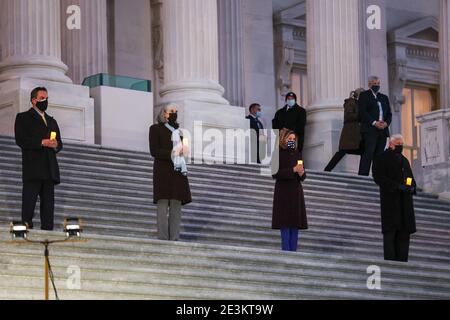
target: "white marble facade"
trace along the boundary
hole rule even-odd
[[[205,127],[223,131],[227,129],[245,129],[248,124],[244,118],[251,103],[260,102],[263,108],[263,124],[270,129],[272,116],[282,105],[287,91],[295,90],[308,112],[308,125],[306,133],[305,159],[310,168],[322,169],[337,149],[342,122],[342,103],[351,90],[366,85],[368,75],[378,75],[382,80],[382,91],[390,96],[394,115],[392,126],[393,134],[405,131],[406,104],[405,88],[429,88],[437,92],[438,109],[430,116],[420,116],[420,124],[411,124],[423,146],[413,160],[416,174],[427,190],[439,193],[450,189],[423,176],[432,176],[433,166],[449,166],[449,148],[443,148],[440,164],[431,164],[423,154],[434,134],[438,140],[448,144],[448,110],[450,106],[449,0],[204,0],[0,0],[0,134],[11,134],[14,114],[29,107],[27,95],[31,86],[44,84],[52,89],[50,110],[63,122],[65,139],[85,143],[94,143],[94,103],[87,88],[79,86],[85,77],[101,72],[152,80],[154,116],[169,102],[179,103],[182,125],[193,132],[195,122],[202,121]],[[73,5],[80,7],[81,29],[68,29],[68,20],[75,11],[67,10]],[[355,173],[358,158],[348,157],[336,170]],[[366,24],[375,7],[379,15],[376,29],[370,30]],[[434,133],[432,121],[439,121],[441,128]]]

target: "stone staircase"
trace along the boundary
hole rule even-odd
[[[50,233],[37,230],[29,232],[34,240],[61,236],[63,217],[76,216],[86,220],[85,235],[89,242],[53,246],[50,253],[60,299],[450,299],[450,203],[438,200],[436,196],[420,193],[415,199],[418,232],[412,237],[409,264],[383,261],[378,189],[371,179],[343,174],[310,171],[304,185],[310,230],[300,232],[299,253],[280,252],[279,232],[270,229],[274,181],[270,177],[262,174],[259,166],[227,165],[191,165],[189,178],[194,202],[183,208],[181,242],[156,241],[155,207],[152,203],[152,160],[148,154],[102,148],[98,146],[67,144],[59,156],[63,183],[56,190],[55,231]],[[20,150],[9,137],[0,137],[0,245],[3,253],[0,258],[0,299],[41,299],[43,295],[43,266],[42,248],[38,246],[9,244],[8,221],[20,219],[21,193],[21,175]],[[367,285],[367,268],[373,264],[381,268],[381,290],[368,290]],[[81,271],[81,289],[68,289],[68,266],[78,266]],[[38,214],[34,225],[39,228]]]

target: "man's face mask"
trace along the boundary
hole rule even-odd
[[[396,144],[395,149],[394,151],[399,154],[402,154],[404,148],[403,145],[397,145]]]
[[[296,103],[295,99],[289,99],[288,98],[287,103],[289,107],[294,107]]]
[[[381,85],[374,85],[370,88],[374,91],[372,92],[378,93],[379,92],[381,87],[379,86]]]
[[[48,106],[48,99],[44,99],[46,100],[37,101],[36,106],[41,112],[45,112],[47,110]]]

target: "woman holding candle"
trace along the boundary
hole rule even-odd
[[[150,147],[150,153],[154,157],[153,180],[153,184],[154,202],[157,206],[157,224],[158,238],[162,240],[168,240],[177,241],[179,238],[181,218],[181,207],[192,202],[189,184],[187,177],[188,173],[185,158],[189,153],[187,139],[182,137],[177,120],[178,107],[174,104],[170,104],[163,108],[158,118],[158,124],[151,126],[149,135]]]
[[[272,229],[279,229],[281,233],[282,247],[282,251],[297,251],[298,243],[298,231],[308,229],[305,203],[303,190],[301,182],[305,180],[306,176],[301,155],[298,151],[298,142],[296,134],[292,130],[282,129],[280,133],[279,151],[278,156],[273,158],[272,167],[273,177],[276,181],[274,195],[272,225]]]

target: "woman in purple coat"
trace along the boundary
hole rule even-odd
[[[298,237],[298,231],[308,229],[304,195],[301,182],[305,180],[306,176],[303,164],[298,163],[302,159],[301,155],[297,150],[298,147],[296,134],[292,131],[284,129],[280,133],[279,160],[274,159],[273,164],[279,163],[278,167],[274,171],[273,179],[276,179],[273,208],[272,229],[278,229],[281,231],[282,247],[282,251],[297,251]]]

